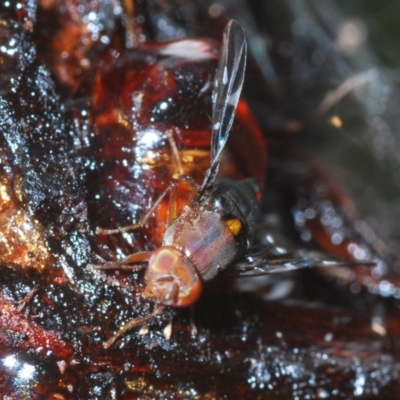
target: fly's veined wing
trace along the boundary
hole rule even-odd
[[[344,260],[330,259],[324,253],[313,251],[311,251],[306,254],[285,254],[280,257],[275,256],[271,257],[262,257],[262,254],[247,255],[245,261],[235,264],[232,270],[232,274],[237,277],[253,277],[296,270],[301,269],[319,267],[350,267],[355,265],[370,266],[374,265],[373,263],[365,262],[360,262]]]
[[[202,194],[207,187],[213,182],[217,173],[222,152],[229,136],[229,132],[232,126],[244,79],[246,63],[247,44],[244,30],[239,21],[231,20],[227,25],[224,32],[220,58],[215,77],[213,94],[212,95],[212,132],[211,155],[211,164],[200,190],[198,194]]]
[[[212,121],[212,142],[211,153],[213,161],[219,157],[224,147],[228,137],[231,126],[232,126],[244,79],[246,62],[246,55],[247,47],[244,29],[238,21],[232,20],[227,25],[224,31],[222,50],[215,78],[212,102],[213,100]]]

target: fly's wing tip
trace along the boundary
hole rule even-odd
[[[224,30],[225,33],[228,38],[231,34],[235,36],[235,42],[238,43],[245,43],[246,41],[246,35],[245,30],[243,26],[238,20],[232,19],[227,24]]]
[[[231,20],[224,29],[224,32],[219,63],[216,72],[214,82],[214,88],[212,96],[213,105],[212,116],[212,144],[211,149],[213,161],[217,161],[220,156],[225,145],[235,116],[237,104],[239,100],[244,79],[246,63],[247,49],[246,35],[244,29],[240,23],[235,20]]]

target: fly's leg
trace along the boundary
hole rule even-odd
[[[176,142],[173,136],[173,130],[167,130],[166,133],[170,145],[175,168],[175,172],[173,173],[172,178],[176,181],[183,181],[189,184],[192,188],[192,192],[188,200],[188,204],[190,204],[196,195],[199,188],[198,184],[189,176],[185,175],[184,172],[180,156]]]
[[[177,171],[173,174],[173,178],[175,178],[175,176],[183,176],[184,174],[183,168],[182,165],[180,158],[179,152],[177,147],[176,142],[173,136],[173,131],[171,130],[167,130],[166,133],[171,148],[172,156],[175,166],[175,171]]]
[[[151,252],[142,252],[138,253],[135,253],[118,262],[104,264],[102,265],[91,265],[92,269],[101,270],[112,270],[116,269],[129,270],[137,270],[146,266],[142,263],[149,259]],[[129,321],[113,336],[103,343],[103,347],[107,349],[112,346],[117,339],[122,336],[131,329],[145,324],[149,321],[153,319],[164,310],[165,306],[158,304],[155,307],[152,313],[144,317],[140,317]],[[140,223],[145,223],[149,215],[154,211],[169,189],[170,195],[168,209],[167,226],[170,226],[178,216],[178,200],[177,185],[173,182],[157,201],[141,221],[135,225],[141,226]],[[164,336],[169,338],[172,333],[172,324],[169,324]],[[113,279],[108,277],[101,275],[106,280]],[[121,230],[115,230],[119,233]],[[126,231],[125,227],[122,231]],[[132,264],[140,264],[138,265],[130,265]],[[114,283],[118,285],[118,281]]]
[[[183,175],[178,178],[183,181],[184,181],[190,185],[191,187],[192,185],[192,191],[187,201],[188,204],[191,204],[193,200],[196,196],[199,189],[199,185],[190,177],[185,175]]]
[[[135,224],[129,225],[124,227],[113,229],[107,229],[99,228],[99,226],[96,230],[96,234],[103,235],[111,235],[131,231],[139,229],[144,226],[151,215],[156,209],[166,195],[166,194],[171,190],[169,186],[159,197],[150,208],[147,212],[141,219],[140,221]]]
[[[90,264],[89,266],[97,270],[124,270],[135,271],[144,267],[141,264],[145,262],[150,258],[151,252],[139,252],[130,255],[122,260],[114,262],[109,262],[99,265],[94,265]],[[131,264],[137,264],[135,265],[129,265]]]
[[[115,229],[107,229],[97,228],[97,233],[100,234],[109,235],[138,229],[143,227],[152,213],[155,211],[166,194],[170,191],[170,195],[167,224],[169,227],[177,217],[178,212],[177,201],[178,196],[177,193],[177,188],[175,183],[172,183],[162,194],[138,223],[124,227]],[[109,262],[98,265],[90,264],[87,266],[93,270],[123,270],[136,271],[141,269],[146,265],[144,264],[149,258],[152,252],[138,252],[133,254],[132,254],[121,260],[113,262]],[[104,275],[99,275],[104,278]]]
[[[177,186],[175,182],[172,182],[170,186],[170,197],[168,206],[167,227],[168,228],[178,217],[178,190]]]
[[[106,270],[117,270],[132,271],[136,271],[140,270],[144,268],[146,264],[144,264],[149,258],[151,254],[150,252],[140,252],[130,255],[122,260],[114,262],[109,262],[102,264],[97,265],[93,264],[89,264],[88,268],[95,272],[102,279],[108,283],[115,286],[124,287],[135,291],[138,289],[119,280],[102,274],[97,271]],[[129,265],[131,264],[137,264],[135,265]]]
[[[107,349],[112,346],[117,339],[123,335],[128,331],[135,327],[143,325],[150,320],[155,318],[157,316],[164,310],[165,306],[161,305],[156,305],[152,313],[144,317],[142,317],[131,320],[125,324],[122,328],[118,330],[118,332],[109,339],[103,343],[103,348]]]

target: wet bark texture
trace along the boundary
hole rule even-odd
[[[171,132],[178,145],[184,172],[200,183],[209,163],[210,123],[209,119],[210,93],[219,45],[208,39],[201,43],[212,53],[208,60],[185,62],[163,58],[158,41],[186,36],[201,34],[219,39],[227,16],[210,17],[204,4],[193,2],[137,2],[133,8],[128,1],[29,0],[12,2],[0,0],[0,392],[4,399],[294,399],[352,398],[363,399],[400,399],[400,322],[397,295],[400,285],[394,257],[375,241],[365,242],[365,231],[354,230],[355,212],[343,193],[327,194],[332,206],[343,219],[348,237],[373,253],[380,270],[361,267],[323,275],[314,270],[238,282],[224,274],[207,286],[199,302],[191,310],[167,310],[150,322],[146,330],[133,329],[106,350],[102,344],[130,319],[149,315],[155,304],[141,297],[143,271],[99,271],[91,267],[126,256],[136,250],[153,250],[160,242],[160,225],[167,208],[166,204],[141,232],[105,237],[94,234],[96,227],[114,228],[136,222],[168,184],[175,166],[166,130]],[[290,132],[283,143],[269,138],[269,180],[265,189],[265,220],[275,212],[281,232],[307,250],[312,244],[301,240],[302,231],[314,236],[312,245],[331,254],[352,258],[326,240],[338,232],[326,228],[320,206],[329,190],[321,190],[321,180],[329,187],[329,179],[305,162],[307,172],[300,177],[290,172],[296,164]],[[225,170],[234,176],[265,175],[259,166],[268,164],[260,132],[244,102],[239,111],[230,155],[224,164]],[[252,85],[260,76],[255,63],[250,59],[247,97],[258,117],[265,137],[289,128],[277,115],[276,87],[272,81]],[[303,224],[296,224],[290,215],[303,212]],[[260,19],[266,12],[260,4],[245,12],[259,12]],[[189,190],[183,183],[181,208]],[[172,337],[163,330],[172,319]],[[250,135],[245,144],[240,137],[240,131]],[[156,137],[155,144],[149,145],[148,133]],[[285,293],[272,300],[276,292]]]

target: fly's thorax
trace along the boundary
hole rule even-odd
[[[190,210],[186,213],[182,214],[167,230],[164,236],[163,245],[176,247],[190,259],[199,274],[203,280],[210,280],[217,274],[218,270],[223,269],[229,265],[236,257],[238,248],[234,234],[231,229],[236,229],[237,227],[222,219],[221,214],[217,211],[211,211],[200,208],[196,211]]]

